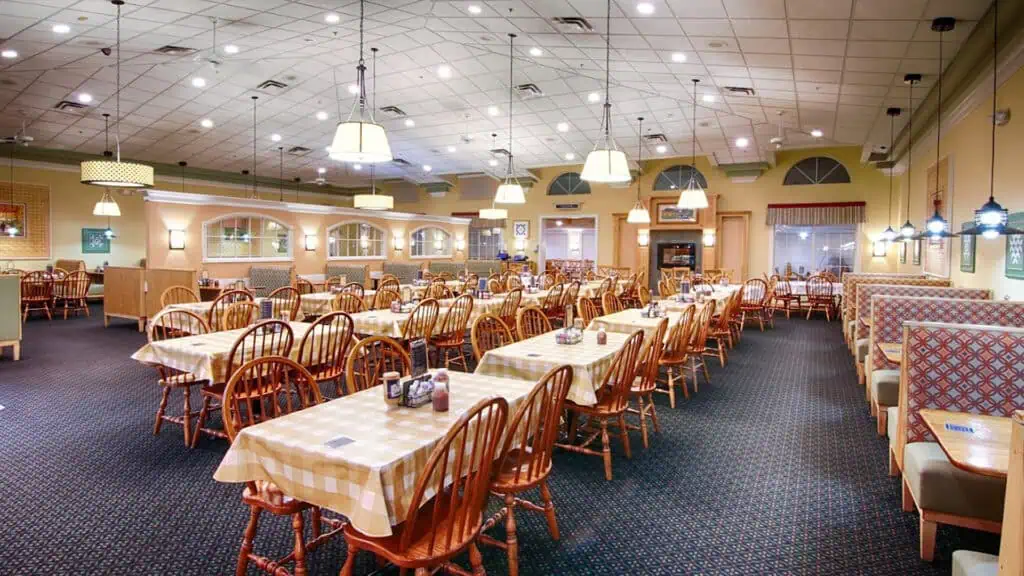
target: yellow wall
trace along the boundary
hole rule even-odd
[[[942,135],[941,156],[949,158],[952,166],[952,192],[953,216],[951,220],[954,231],[959,231],[961,223],[973,219],[973,212],[986,202],[989,194],[991,147],[991,98],[981,102],[963,119]],[[1009,108],[1015,112],[1009,124],[997,129],[995,188],[996,199],[1012,213],[1024,211],[1024,166],[1019,157],[1024,135],[1024,121],[1015,113],[1024,108],[1024,70],[1019,70],[999,88],[997,104],[1000,109]],[[1024,299],[1024,280],[1007,279],[1004,274],[1006,237],[988,241],[979,237],[977,241],[975,273],[960,272],[960,239],[951,240],[951,278],[955,286],[993,288],[998,298]],[[927,169],[935,164],[934,133],[931,140],[914,150],[911,174],[911,221],[920,231],[933,209],[926,199]],[[908,255],[907,264],[899,265],[899,272],[920,272],[922,267],[912,265],[912,260]],[[900,215],[901,224],[906,218],[905,199]],[[905,187],[906,175],[901,179]]]

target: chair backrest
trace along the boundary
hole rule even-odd
[[[345,375],[347,393],[352,394],[379,385],[383,374],[390,371],[398,372],[402,377],[411,376],[411,360],[408,354],[398,342],[387,337],[373,336],[359,341],[349,354],[346,362]]]
[[[232,330],[244,328],[250,325],[259,315],[258,307],[254,302],[248,301],[240,301],[229,304],[226,308],[219,324],[221,330]]]
[[[472,296],[468,294],[463,294],[454,300],[442,319],[440,323],[440,328],[435,333],[449,339],[456,340],[460,342],[464,340],[465,334],[474,305],[474,300]]]
[[[445,285],[444,281],[432,283],[425,292],[425,297],[438,300],[452,299],[453,295],[450,289]]]
[[[168,309],[160,312],[150,320],[147,330],[147,341],[153,342],[209,333],[210,329],[205,319],[192,311],[180,309]]]
[[[33,271],[21,277],[21,288],[22,300],[39,301],[47,301],[52,298],[53,294],[54,284],[53,277],[44,272],[38,271]]]
[[[413,309],[403,327],[402,336],[403,340],[425,339],[429,339],[433,332],[439,313],[439,305],[436,299],[429,298],[422,301]]]
[[[707,335],[716,307],[716,301],[710,300],[705,302],[701,310],[697,315],[691,335],[689,354],[702,354],[706,349]]]
[[[295,280],[295,288],[300,295],[311,294],[315,292],[313,284],[309,281],[300,277]]]
[[[651,296],[650,291],[646,286],[639,286],[637,289],[637,296],[639,303],[641,307],[645,307],[649,304],[651,300]]]
[[[280,317],[283,313],[287,313],[290,320],[295,321],[299,314],[301,309],[301,294],[298,289],[290,286],[286,286],[274,290],[270,293],[269,297],[273,303],[273,309],[275,318]]]
[[[612,277],[605,277],[601,282],[595,294],[596,298],[601,298],[604,294],[609,292],[614,294],[613,288],[615,284],[615,279]]]
[[[314,321],[300,341],[297,359],[299,364],[307,368],[318,382],[338,378],[344,373],[346,355],[352,340],[354,325],[352,318],[344,312],[333,312],[322,315]]]
[[[488,279],[487,285],[488,287],[488,291],[494,294],[504,293],[504,285],[500,278],[492,278],[494,277]]]
[[[551,369],[545,374],[521,403],[509,422],[499,461],[499,470],[511,472],[511,481],[515,484],[530,485],[546,478],[551,471],[553,446],[559,431],[564,402],[573,379],[573,368],[567,364]]]
[[[229,290],[220,294],[213,302],[207,316],[207,321],[212,331],[220,331],[224,329],[220,326],[225,311],[230,304],[241,301],[252,301],[253,297],[251,293],[245,290]]]
[[[228,357],[226,379],[230,378],[239,367],[253,359],[265,356],[289,356],[293,342],[293,333],[289,324],[278,320],[267,320],[250,327],[238,337],[232,347]]]
[[[87,296],[91,280],[87,272],[83,270],[76,270],[68,274],[63,281],[64,289],[64,297],[70,299],[83,299]]]
[[[516,316],[522,297],[522,289],[518,288],[512,290],[507,293],[499,311],[498,316],[502,318],[506,324],[514,324]]]
[[[486,313],[479,316],[473,323],[471,330],[471,342],[475,359],[478,363],[485,353],[491,350],[505,346],[516,341],[512,331],[502,318],[490,313]]]
[[[524,287],[519,276],[514,275],[510,275],[507,279],[505,288],[506,287],[507,290],[511,290]]]
[[[696,311],[696,305],[690,304],[682,310],[680,320],[672,328],[662,353],[663,357],[670,359],[674,362],[682,362],[687,358],[689,349],[690,336],[694,328]]]
[[[330,292],[335,289],[341,289],[345,284],[340,276],[333,276],[326,279],[324,287],[326,292]],[[357,285],[362,289],[362,285],[357,283],[351,283]]]
[[[392,302],[396,300],[401,301],[401,296],[396,290],[386,289],[380,289],[375,293],[373,308],[378,310],[390,308]]]
[[[582,284],[578,281],[572,281],[565,285],[560,305],[563,310],[565,306],[575,306],[578,299],[578,295]]]
[[[332,311],[341,312],[352,314],[365,311],[365,307],[364,300],[353,293],[345,292],[341,292],[335,296],[332,302]]]
[[[518,310],[516,323],[518,336],[519,340],[524,340],[545,333],[550,332],[552,328],[549,320],[542,310],[534,305]]]
[[[793,294],[791,285],[789,280],[782,279],[777,282],[775,289],[775,293],[777,297],[789,297]]]
[[[564,284],[555,284],[548,292],[543,301],[543,309],[546,314],[551,315],[556,315],[562,310],[562,296],[564,289]]]
[[[386,290],[390,290],[396,292],[396,293],[400,291],[400,283],[397,277],[391,276],[382,279],[378,284],[378,294],[382,291]]]
[[[808,296],[812,298],[823,299],[831,299],[832,293],[832,283],[825,278],[819,275],[816,275],[809,278],[806,283],[806,291]]]
[[[318,386],[308,371],[296,362],[281,356],[265,356],[248,361],[232,374],[226,385],[222,400],[222,411],[225,431],[232,442],[243,428],[318,404],[323,400]]]
[[[577,306],[577,313],[582,322],[585,327],[589,326],[594,319],[601,315],[600,314],[596,306],[591,299],[587,298],[578,299]]]
[[[762,279],[753,278],[746,281],[744,284],[743,306],[748,307],[759,307],[764,304],[764,300],[767,295],[767,282]]]
[[[619,312],[623,310],[623,306],[618,298],[610,292],[605,292],[601,297],[603,315],[610,315]]]
[[[612,411],[618,411],[625,410],[628,404],[630,389],[634,383],[639,365],[640,353],[645,338],[643,330],[636,330],[627,340],[621,349],[616,353],[608,370],[605,374],[601,387],[597,390],[598,402],[604,404]]]
[[[459,418],[445,436],[435,447],[418,477],[405,521],[405,526],[418,526],[427,524],[419,520],[420,514],[431,514],[428,530],[422,532],[410,529],[403,531],[398,547],[401,554],[416,544],[418,560],[428,564],[431,559],[447,557],[463,549],[475,540],[481,530],[483,513],[488,497],[494,462],[507,420],[508,406],[504,398],[492,397],[480,401]],[[421,506],[429,498],[435,498],[437,505],[430,507]]]
[[[352,294],[362,300],[365,298],[365,290],[363,285],[359,283],[355,282],[351,282],[344,285],[341,290],[344,293]]]
[[[555,278],[553,274],[549,273],[543,273],[538,280],[541,289],[549,288],[553,286],[555,282]]]
[[[664,349],[664,341],[668,326],[668,318],[662,318],[654,331],[644,342],[640,355],[639,363],[636,375],[640,378],[639,385],[635,390],[642,393],[655,391],[659,371],[659,365]]]

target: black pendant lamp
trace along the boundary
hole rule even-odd
[[[891,227],[892,219],[893,174],[893,166],[890,164],[889,175],[889,219],[888,217],[889,226],[882,232],[882,238],[886,243],[891,243],[896,239],[897,235],[896,231]],[[894,142],[894,121],[896,116],[900,115],[901,109],[897,107],[891,107],[887,109],[886,113],[890,118],[890,139],[889,156],[891,160],[893,154]]]
[[[922,233],[923,236],[931,239],[950,238],[958,236],[950,232],[949,222],[940,213],[941,203],[939,196],[939,167],[941,156],[942,91],[942,84],[944,64],[942,54],[943,33],[954,30],[956,21],[951,17],[940,17],[933,20],[931,29],[939,33],[939,71],[937,83],[937,120],[936,131],[937,135],[936,152],[936,172],[934,196],[934,214],[925,222],[925,229]]]
[[[913,113],[913,98],[912,94],[913,86],[921,81],[921,75],[912,73],[904,75],[904,83],[908,85],[908,113],[907,130],[908,136],[907,159],[907,213],[906,220],[900,230],[900,235],[904,241],[912,239],[916,233],[916,229],[911,221],[910,212],[911,181],[912,175],[913,133],[912,125]]]

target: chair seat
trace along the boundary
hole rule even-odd
[[[546,469],[535,474],[532,480],[526,481],[526,473],[529,466],[530,458],[525,458],[522,466],[517,465],[519,456],[522,451],[517,448],[509,451],[494,479],[491,486],[491,490],[500,494],[517,493],[527,490],[535,486],[547,478],[551,470],[551,462],[549,461]],[[519,472],[518,481],[515,475]]]
[[[369,551],[386,559],[400,566],[414,564],[435,558],[438,550],[443,543],[440,536],[436,536],[432,552],[430,548],[431,534],[446,535],[449,530],[449,524],[447,508],[451,498],[437,497],[422,507],[417,517],[416,525],[411,528],[404,523],[393,527],[391,536],[375,537],[366,535],[358,531],[350,523],[344,526],[344,535],[347,541],[357,542],[360,549]],[[405,530],[413,529],[412,543],[407,550],[398,553],[399,545]],[[435,526],[431,532],[431,521],[438,505],[443,508],[436,511],[438,516],[446,519]],[[482,525],[483,519],[482,513],[473,524],[474,528]]]
[[[954,467],[938,444],[933,442],[914,442],[905,446],[902,470],[920,508],[937,512],[998,522],[1002,520],[1006,481],[969,472]]]
[[[869,346],[869,338],[863,338],[861,339],[857,339],[855,345],[855,359],[860,363],[864,363],[868,352]]]
[[[611,405],[610,401],[613,396],[609,393],[602,395],[598,389],[598,402],[593,405],[580,405],[568,400],[565,401],[565,409],[574,411],[582,414],[594,416],[616,416],[625,410],[625,406],[621,409],[617,409]]]
[[[876,399],[877,403],[882,406],[898,406],[899,392],[900,370],[871,370],[871,376],[872,398]]]
[[[196,376],[190,372],[181,372],[159,380],[160,386],[174,387],[191,386],[200,384],[205,385],[209,382],[205,379],[196,379]]]
[[[958,550],[953,553],[952,559],[953,563],[952,572],[952,576],[997,576],[999,569],[999,561],[998,556],[973,551],[963,550]]]
[[[461,335],[457,334],[447,334],[431,337],[430,344],[436,347],[457,347],[463,345],[465,338],[464,334]]]
[[[311,507],[309,504],[286,495],[275,483],[267,480],[255,480],[256,492],[252,491],[251,487],[247,485],[243,492],[243,500],[246,504],[259,506],[277,515],[290,515]]]

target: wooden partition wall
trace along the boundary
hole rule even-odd
[[[137,320],[139,332],[144,331],[146,320],[160,311],[160,295],[168,288],[175,285],[182,285],[194,289],[197,285],[197,274],[195,270],[184,269],[123,267],[107,267],[105,271],[104,324],[109,327],[110,317]]]

